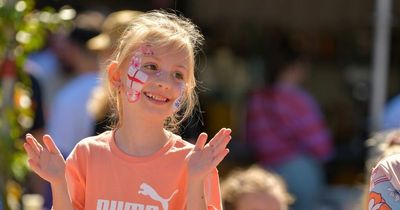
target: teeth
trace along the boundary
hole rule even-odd
[[[166,102],[167,100],[168,99],[160,96],[153,95],[149,93],[146,93],[146,97],[147,96],[152,99],[154,100]]]

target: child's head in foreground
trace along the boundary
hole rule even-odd
[[[287,210],[289,206],[293,201],[291,195],[287,192],[286,185],[282,178],[275,174],[267,171],[260,167],[255,165],[254,165],[247,169],[236,170],[229,174],[227,178],[221,183],[221,189],[224,209],[227,210]]]
[[[126,116],[139,115],[143,113],[146,118],[155,122],[162,122],[167,129],[176,130],[178,124],[189,116],[197,103],[197,96],[195,91],[196,83],[194,74],[196,54],[204,39],[197,26],[187,19],[174,14],[163,11],[151,11],[140,15],[132,20],[122,35],[108,66],[107,73],[112,101],[118,117],[116,126],[123,126]],[[157,109],[149,109],[154,105]]]

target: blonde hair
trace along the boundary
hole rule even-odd
[[[173,50],[177,51],[182,50],[188,52],[189,60],[189,76],[187,85],[182,100],[182,104],[179,111],[165,121],[164,126],[167,130],[177,131],[179,124],[189,117],[199,101],[195,90],[196,82],[194,71],[195,65],[195,57],[203,42],[204,38],[197,27],[188,19],[169,12],[157,10],[153,10],[142,14],[133,19],[129,24],[119,40],[118,45],[111,58],[110,63],[116,61],[118,66],[125,62],[133,56],[132,53],[142,45],[148,45],[160,47],[171,46]],[[117,117],[114,122],[114,126],[118,126],[123,112],[118,94],[118,90],[111,85],[109,77],[109,89],[112,108],[117,112]]]
[[[287,210],[289,205],[294,201],[293,197],[288,193],[284,180],[278,175],[274,173],[268,171],[264,169],[257,165],[253,165],[247,169],[237,169],[230,173],[226,179],[221,183],[221,191],[224,207],[224,208],[228,210],[235,209],[237,200],[239,200],[242,195],[250,193],[256,193],[260,192],[265,193],[268,195],[271,195],[277,198],[281,204],[281,210]]]

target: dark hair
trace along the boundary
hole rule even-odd
[[[100,31],[95,30],[91,29],[87,29],[83,28],[75,27],[70,33],[68,37],[70,40],[79,46],[86,49],[86,42],[90,39],[100,34]]]
[[[266,76],[267,76],[266,80],[268,85],[274,84],[277,80],[280,75],[286,70],[286,67],[300,60],[304,59],[304,57],[300,51],[296,49],[287,37],[283,36],[274,41],[273,46],[269,53],[266,54],[267,56],[266,60],[269,61],[266,67]]]

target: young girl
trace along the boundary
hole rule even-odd
[[[181,121],[191,114],[196,101],[194,88],[196,84],[194,76],[195,54],[203,39],[196,26],[187,19],[162,11],[152,11],[141,15],[133,20],[122,35],[118,46],[107,69],[107,77],[111,92],[111,98],[118,116],[114,128],[97,136],[89,137],[79,142],[65,162],[58,149],[49,135],[43,136],[44,148],[28,133],[24,147],[28,154],[30,167],[40,176],[51,183],[53,196],[53,206],[54,210],[69,209],[123,210],[138,209],[142,210],[169,209],[221,209],[218,174],[216,168],[229,151],[226,147],[231,138],[231,130],[223,128],[206,144],[208,138],[206,133],[200,134],[195,145],[191,145],[172,132]]]

